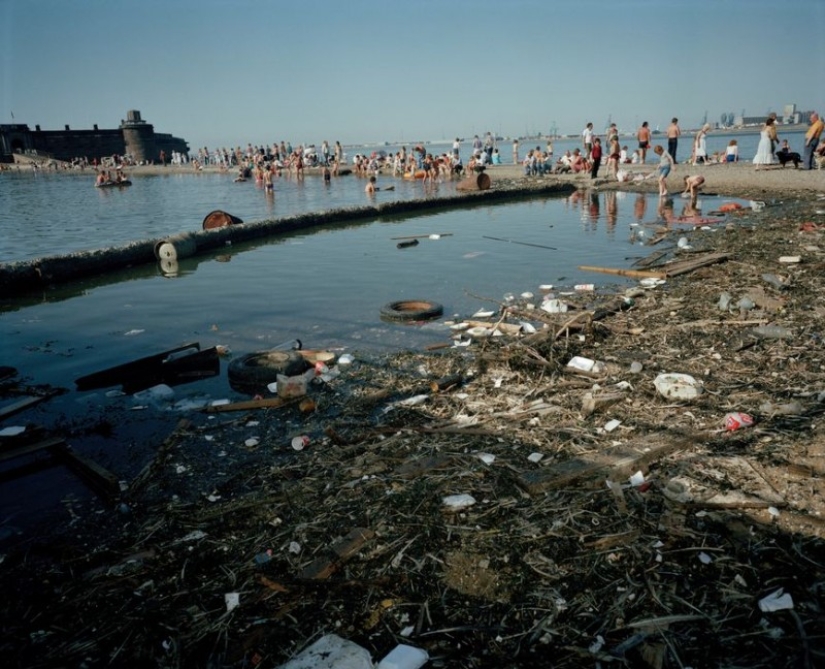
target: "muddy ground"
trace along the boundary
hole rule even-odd
[[[756,200],[758,208],[729,211],[711,233],[700,226],[651,224],[640,228],[644,260],[622,269],[667,275],[658,285],[553,295],[569,308],[562,314],[541,310],[541,295],[502,302],[480,299],[478,306],[494,314],[473,319],[509,333],[474,337],[468,345],[379,356],[362,351],[333,378],[311,382],[304,405],[193,414],[158,444],[153,462],[125,485],[111,507],[74,508],[61,524],[2,552],[2,650],[8,667],[276,667],[322,635],[333,633],[367,647],[376,661],[400,642],[426,649],[433,667],[814,667],[825,663],[825,430],[825,359],[821,279],[825,261],[825,201],[821,193],[743,184],[729,194]],[[698,395],[687,399],[665,397],[653,382],[668,372],[691,375]],[[590,372],[567,366],[575,355],[599,362]],[[292,449],[294,436],[313,435],[301,450]],[[523,188],[518,178],[495,187]]]

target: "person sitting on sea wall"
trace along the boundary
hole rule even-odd
[[[535,160],[534,151],[531,149],[529,149],[522,162],[523,167],[525,176],[531,176],[535,174]]]
[[[544,152],[542,155],[542,174],[552,174],[554,166],[552,153]]]
[[[570,168],[573,173],[579,173],[583,172],[588,171],[587,163],[581,154],[581,150],[577,147],[573,152],[570,162]]]
[[[553,172],[556,174],[565,174],[571,172],[572,156],[571,152],[568,150],[561,156],[560,156],[554,167]]]

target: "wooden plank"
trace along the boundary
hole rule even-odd
[[[725,253],[711,253],[697,258],[671,263],[660,267],[665,273],[667,277],[672,277],[691,272],[697,269],[724,261],[728,259],[729,254]]]
[[[634,278],[656,278],[663,279],[667,277],[665,271],[656,271],[636,270],[617,268],[613,268],[593,266],[578,266],[578,270],[595,272],[629,277]]]
[[[694,445],[698,440],[686,440],[655,445],[643,450],[639,447],[627,446],[618,446],[584,457],[572,459],[546,468],[524,472],[520,476],[518,482],[528,493],[534,494],[563,487],[575,482],[600,477],[615,479],[616,476],[624,475],[636,470],[645,468],[652,462],[674,451]]]
[[[36,396],[29,396],[15,402],[0,409],[0,420],[2,420],[50,398],[53,395],[49,394],[50,395]]]
[[[98,494],[109,502],[118,497],[120,492],[119,482],[116,476],[92,460],[78,454],[72,450],[65,443],[61,446],[51,448],[56,456],[63,461]]]
[[[65,441],[61,438],[56,437],[43,440],[35,443],[4,450],[0,454],[0,462],[4,462],[47,449],[53,449],[59,446],[65,445]]]
[[[347,535],[333,545],[332,550],[341,560],[346,560],[352,557],[365,545],[367,541],[373,538],[375,534],[373,531],[366,528],[353,528]]]
[[[336,542],[330,549],[335,556],[321,556],[312,561],[302,570],[300,578],[310,580],[323,580],[328,578],[339,569],[343,562],[353,557],[376,533],[366,528],[352,528],[346,536]]]
[[[263,408],[280,408],[296,402],[299,398],[292,398],[286,399],[279,397],[271,397],[244,401],[221,405],[209,406],[203,410],[207,413],[214,413],[240,411]]]

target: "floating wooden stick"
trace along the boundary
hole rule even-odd
[[[483,236],[484,239],[488,239],[498,241],[516,244],[534,247],[547,249],[552,250],[559,250],[555,247],[547,246],[538,244],[522,242],[517,241],[509,239],[493,237],[491,236]]]
[[[578,266],[579,270],[596,272],[630,277],[633,278],[656,278],[663,279],[668,275],[664,272],[647,271],[616,268],[611,268],[591,266]]]

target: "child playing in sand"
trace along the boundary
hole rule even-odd
[[[691,176],[685,176],[684,179],[685,190],[682,194],[683,197],[690,196],[691,200],[695,200],[698,194],[698,190],[701,189],[705,182],[705,178],[700,175],[693,175]]]

